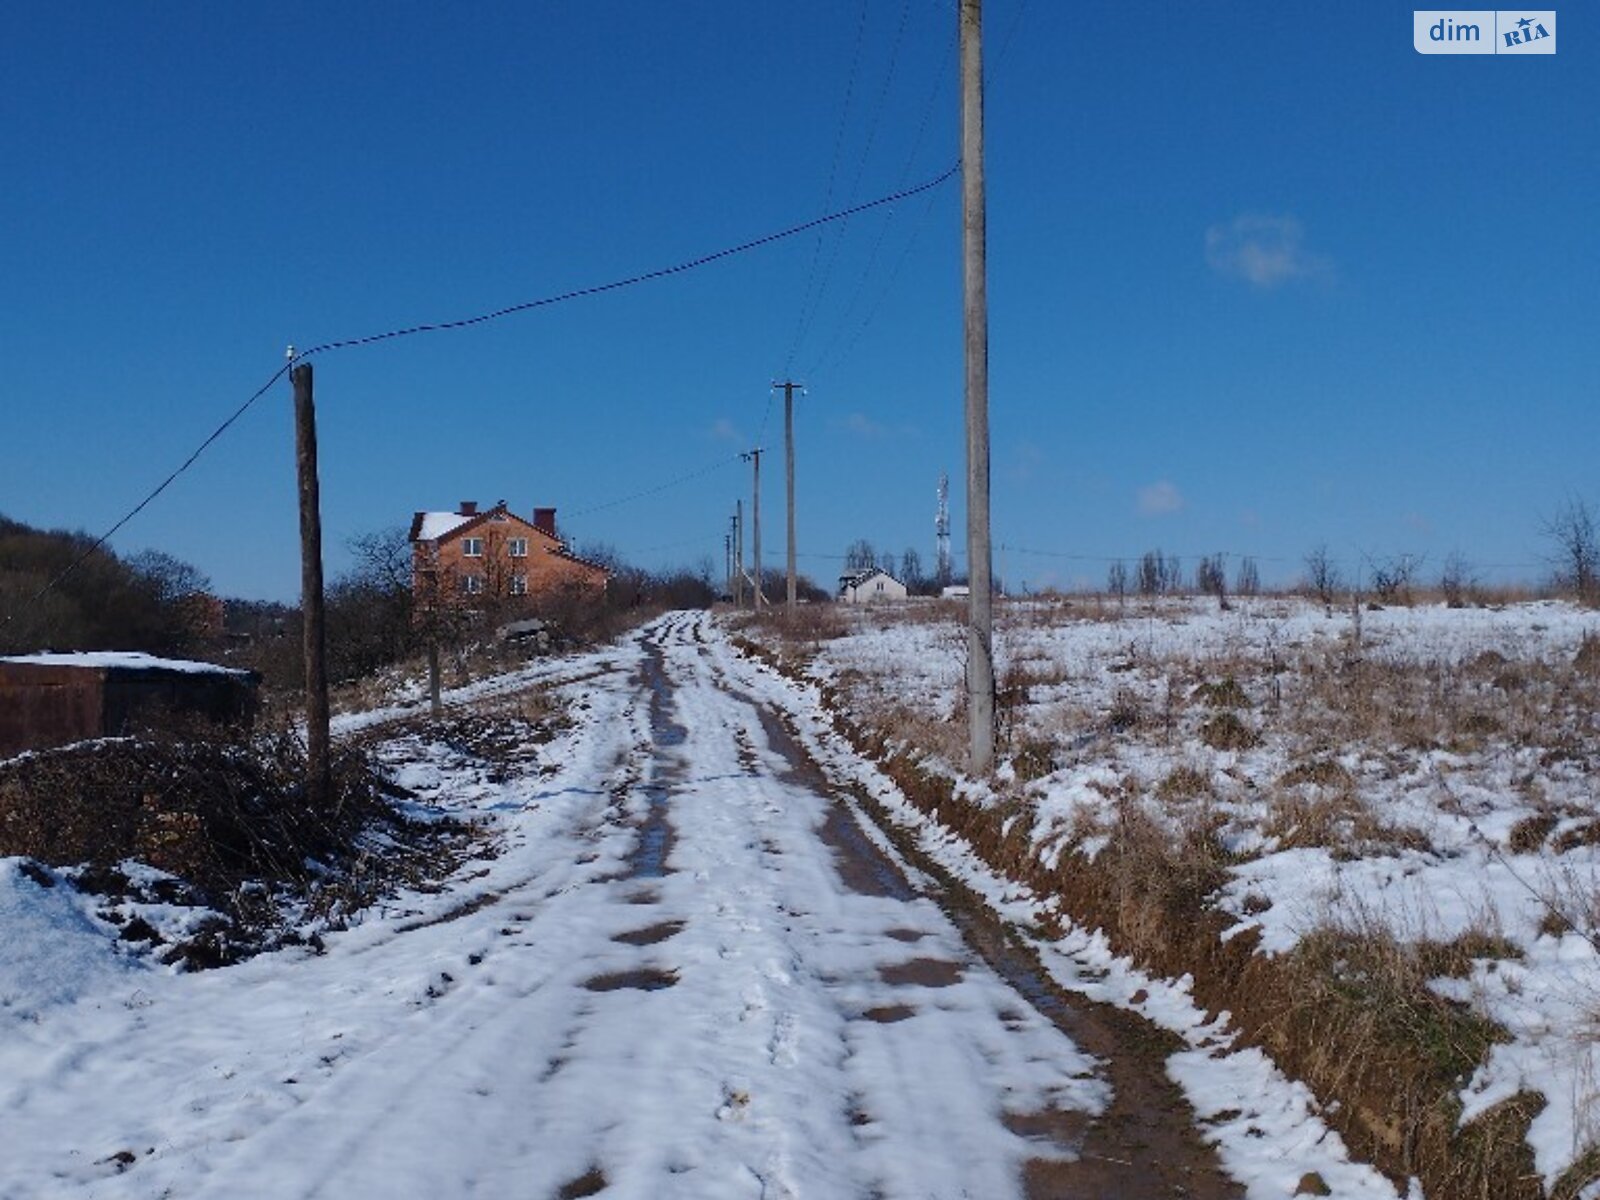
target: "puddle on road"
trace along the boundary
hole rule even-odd
[[[900,853],[930,878],[927,889],[919,893],[862,829],[849,805],[775,712],[744,696],[757,709],[771,749],[787,763],[783,778],[833,800],[819,834],[834,852],[836,866],[845,885],[860,893],[910,901],[927,895],[954,922],[970,950],[1083,1051],[1098,1058],[1114,1093],[1108,1111],[1096,1118],[1080,1113],[1045,1112],[1007,1117],[1013,1131],[1076,1156],[1076,1162],[1041,1156],[1024,1165],[1024,1194],[1030,1200],[1240,1200],[1245,1190],[1221,1173],[1213,1152],[1199,1138],[1193,1111],[1165,1070],[1165,1058],[1182,1047],[1178,1038],[1135,1015],[1057,987],[1031,952],[1013,941],[1001,919],[920,855],[903,835],[887,830]],[[961,977],[960,965],[923,957],[879,972],[886,982],[948,987]],[[887,936],[912,943],[926,936],[911,929],[894,929]],[[852,1114],[869,1123],[871,1115]]]

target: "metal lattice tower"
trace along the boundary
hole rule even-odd
[[[936,578],[941,587],[949,584],[952,574],[949,504],[949,483],[947,474],[941,473],[938,490],[938,505],[935,522],[936,540]]]

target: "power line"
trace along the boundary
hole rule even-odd
[[[48,594],[75,571],[113,536],[159,496],[195,463],[202,453],[214,443],[291,369],[292,361],[288,361],[226,419],[172,472],[109,529],[101,535],[54,577],[48,581],[31,599],[30,608],[36,605]],[[16,613],[6,614],[4,624],[10,624]]]
[[[816,228],[937,188],[959,172],[959,161],[935,177],[911,187],[732,246],[690,260],[616,280],[524,302],[469,317],[410,326],[369,335],[326,342],[299,353],[291,352],[287,362],[197,446],[185,461],[32,597],[30,609],[81,567],[82,563],[156,499],[297,363],[321,354],[412,336],[463,329],[543,307],[618,290],[683,273],[781,241]],[[5,616],[5,624],[10,624],[16,613]],[[634,496],[613,503],[625,503]]]
[[[636,493],[579,510],[570,514],[570,518],[580,517],[612,508],[654,495],[711,473],[739,460],[743,456],[737,453],[692,472]]]
[[[353,348],[405,337],[457,330],[490,322],[521,313],[573,300],[606,293],[683,273],[796,236],[807,231],[932,190],[956,175],[960,169],[959,160],[937,176],[912,187],[808,220],[778,231],[686,261],[605,283],[583,287],[465,318],[416,325],[375,334],[323,343],[296,355],[296,362],[330,351]]]
[[[855,41],[843,104],[841,110],[822,207],[826,212],[832,204],[845,131],[853,101],[855,85],[867,23],[868,0],[862,0],[859,11]],[[814,244],[796,327],[781,373],[787,376],[812,318],[812,292],[824,238],[819,234]]]
[[[931,201],[911,229],[911,236],[891,269],[887,279],[846,341],[845,337],[860,304],[890,228],[888,220],[882,222],[850,298],[831,335],[815,358],[813,367],[801,373],[808,378],[817,378],[830,368],[847,359],[870,327],[908,260],[933,210]],[[952,35],[946,43],[944,57],[925,102],[919,125],[899,177],[902,183],[909,175],[930,123],[936,100],[951,74],[947,67],[956,47],[956,38]],[[992,87],[999,76],[1027,10],[1027,0],[1022,0],[1015,11],[994,67],[986,72],[986,87]],[[864,155],[855,179],[858,184],[865,161]]]
[[[845,195],[850,198],[857,194],[868,163],[881,121],[886,99],[897,69],[900,49],[909,15],[909,0],[902,7],[886,72],[875,102],[853,176]],[[827,259],[810,304],[785,364],[784,373],[786,377],[792,375],[791,367],[802,343],[811,330],[821,311],[845,242],[849,222],[840,222],[833,232]]]

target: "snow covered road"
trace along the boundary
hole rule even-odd
[[[662,619],[575,685],[576,725],[540,751],[544,770],[501,780],[458,751],[411,734],[388,746],[410,788],[449,806],[494,816],[504,833],[504,853],[473,866],[441,896],[416,896],[328,940],[324,955],[291,949],[202,975],[175,975],[113,950],[114,931],[84,919],[59,892],[40,888],[32,918],[51,944],[32,947],[36,970],[66,982],[0,1008],[0,1198],[65,1197],[581,1197],[1011,1197],[1050,1175],[1039,1164],[1073,1158],[1072,1137],[1112,1100],[1102,1067],[987,964],[905,865],[785,745],[775,714],[741,689],[730,650],[699,614]]]

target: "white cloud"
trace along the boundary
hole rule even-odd
[[[712,439],[720,441],[734,441],[741,442],[745,439],[730,419],[724,417],[716,420],[711,426],[708,432]]]
[[[1221,274],[1242,278],[1255,287],[1268,291],[1290,280],[1327,276],[1331,271],[1331,260],[1305,249],[1303,227],[1294,217],[1246,214],[1237,217],[1230,223],[1213,225],[1206,231],[1206,259],[1211,268]]]
[[[1185,501],[1178,488],[1169,481],[1162,480],[1139,489],[1137,496],[1138,511],[1143,515],[1152,516],[1177,512],[1185,506]]]
[[[887,429],[864,414],[859,412],[851,412],[844,418],[844,427],[850,432],[866,438],[875,438],[884,436],[888,433]]]

